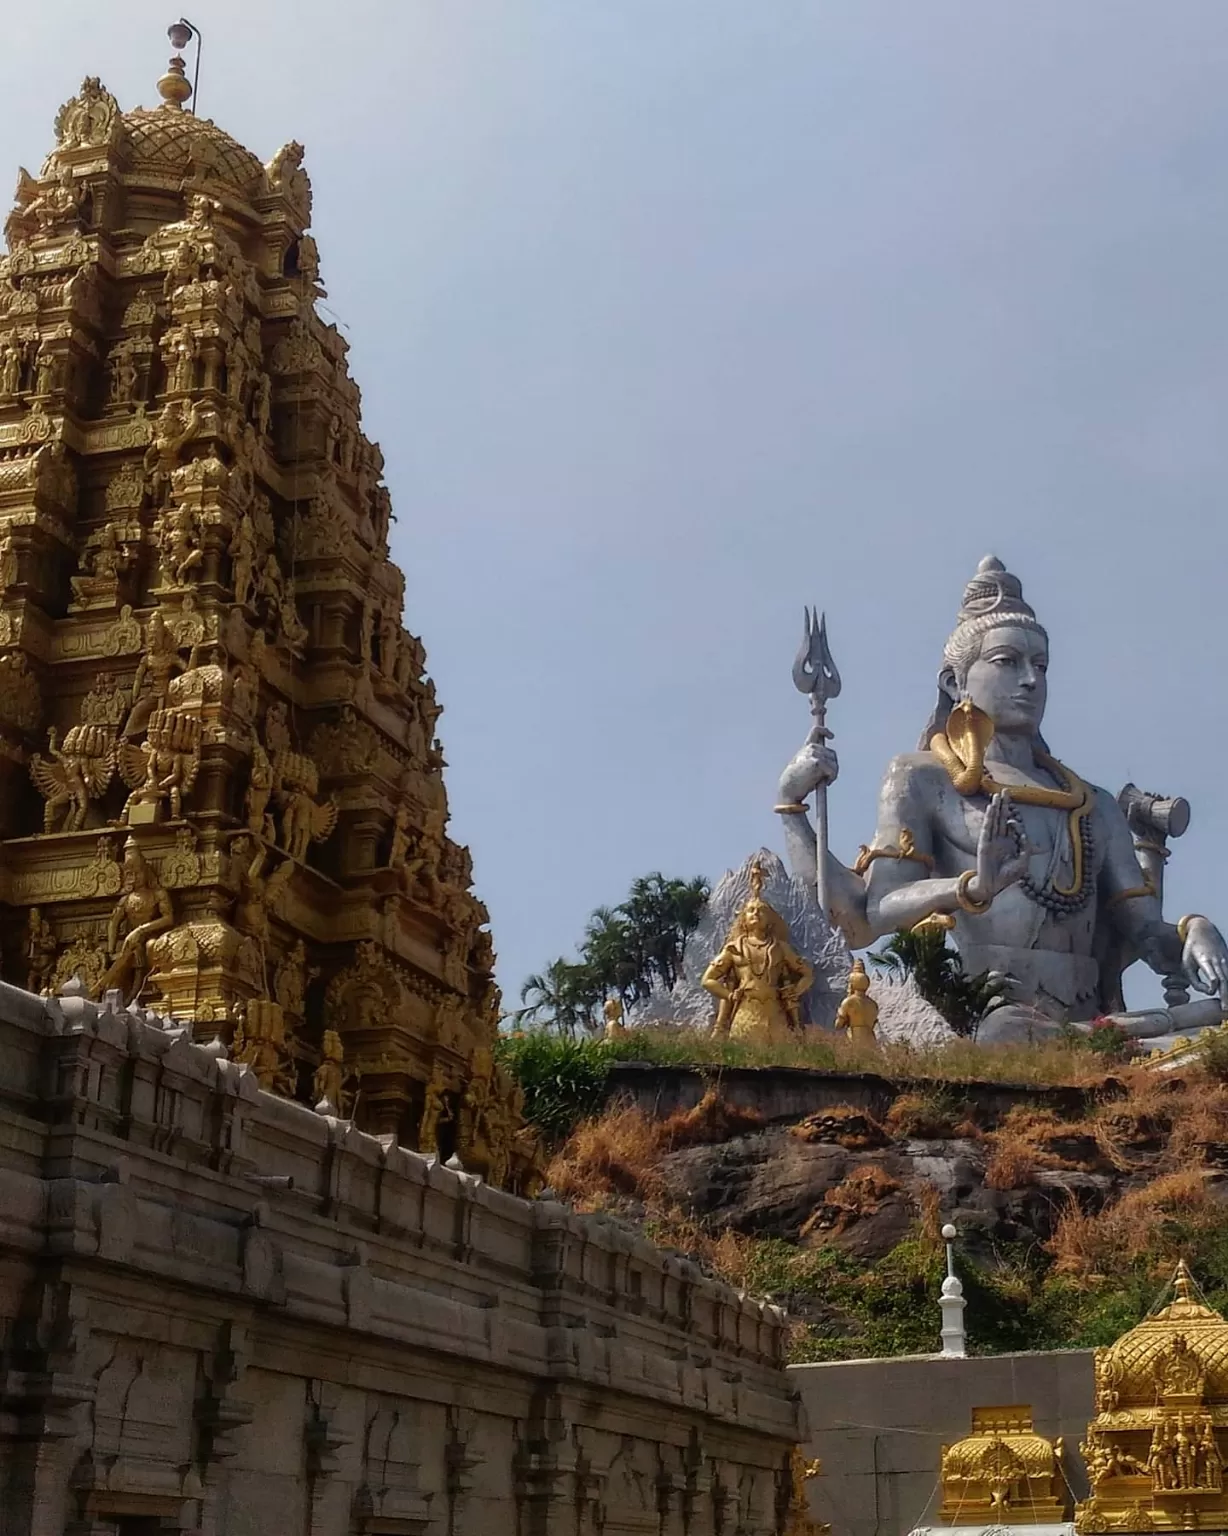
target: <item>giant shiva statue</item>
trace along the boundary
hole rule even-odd
[[[832,917],[855,948],[934,916],[953,927],[952,937],[968,972],[997,971],[1008,977],[1016,1012],[1054,1020],[1084,1021],[1122,1008],[1121,975],[1138,958],[1165,977],[1168,1002],[1184,1002],[1187,987],[1228,996],[1228,947],[1217,928],[1202,915],[1165,922],[1160,897],[1164,831],[1181,833],[1189,813],[1183,802],[1164,802],[1175,825],[1156,826],[1145,818],[1156,802],[1130,787],[1118,799],[1085,781],[1051,754],[1041,731],[1047,696],[1048,635],[1023,597],[1020,581],[990,555],[968,585],[938,673],[938,701],[916,751],[893,759],[882,784],[875,838],[850,870],[825,850],[825,883]],[[811,882],[816,878],[816,838],[802,801],[835,781],[838,764],[820,726],[781,775],[778,805],[793,873]]]

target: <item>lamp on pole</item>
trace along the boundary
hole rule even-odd
[[[945,1242],[947,1273],[941,1287],[939,1302],[942,1315],[941,1338],[941,1353],[943,1357],[966,1358],[966,1337],[964,1323],[965,1302],[961,1283],[954,1271],[954,1243],[958,1235],[956,1227],[948,1222],[940,1231]]]

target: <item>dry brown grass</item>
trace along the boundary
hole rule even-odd
[[[632,1196],[649,1200],[661,1187],[656,1167],[660,1148],[660,1124],[635,1108],[617,1108],[600,1118],[580,1125],[552,1161],[547,1172],[548,1183],[560,1197],[581,1209],[591,1209],[613,1196]]]
[[[901,1189],[901,1183],[878,1164],[862,1164],[825,1193],[823,1202],[802,1226],[799,1236],[803,1240],[820,1230],[836,1235],[844,1231],[859,1218],[876,1213],[888,1197]]]
[[[1127,1192],[1120,1200],[1096,1214],[1081,1210],[1073,1201],[1061,1215],[1047,1247],[1054,1256],[1056,1272],[1086,1278],[1113,1273],[1144,1258],[1160,1273],[1170,1269],[1188,1246],[1189,1234],[1223,1224],[1223,1208],[1209,1190],[1207,1170],[1197,1168],[1166,1174],[1141,1187]]]
[[[1064,1121],[1051,1110],[1017,1106],[1009,1111],[997,1129],[986,1136],[989,1149],[985,1178],[986,1187],[1001,1190],[1017,1188],[1032,1182],[1041,1170],[1077,1168],[1078,1163],[1055,1152],[1051,1144],[1058,1137],[1069,1137],[1086,1131],[1085,1123]]]
[[[762,1128],[764,1122],[761,1114],[729,1103],[722,1098],[718,1087],[714,1085],[708,1088],[700,1102],[689,1110],[677,1111],[660,1122],[661,1150],[671,1151],[690,1146],[717,1144]]]
[[[954,1137],[962,1131],[966,1118],[962,1106],[941,1092],[909,1091],[898,1096],[891,1105],[884,1120],[885,1129],[895,1137],[930,1139]]]
[[[547,1181],[559,1197],[582,1209],[593,1209],[615,1196],[633,1197],[649,1205],[658,1205],[664,1191],[658,1164],[665,1153],[691,1146],[716,1144],[760,1128],[764,1122],[759,1114],[725,1103],[714,1085],[693,1108],[655,1120],[636,1107],[616,1107],[597,1119],[580,1124],[547,1168]]]

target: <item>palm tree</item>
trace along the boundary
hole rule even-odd
[[[935,1007],[957,1035],[974,1036],[981,1020],[1003,998],[1000,978],[988,972],[969,977],[958,952],[947,946],[945,930],[938,926],[898,930],[879,950],[870,954],[868,959],[881,971],[901,978],[912,975],[923,997]]]
[[[677,982],[686,941],[699,924],[711,893],[708,883],[702,876],[691,880],[667,879],[659,871],[634,880],[627,900],[617,909],[636,935],[641,958],[640,975],[641,995],[646,995],[655,980],[670,991]]]
[[[603,996],[586,966],[559,958],[546,967],[545,972],[530,974],[521,988],[522,1007],[513,1014],[517,1026],[540,1021],[573,1039],[577,1029],[592,1029],[596,1006]]]
[[[569,1036],[600,1027],[599,1005],[616,995],[626,1008],[647,997],[656,983],[671,990],[678,980],[686,941],[700,923],[710,895],[706,879],[668,879],[658,871],[633,881],[628,898],[616,908],[598,907],[588,921],[578,961],[555,960],[542,972],[527,977],[521,992],[522,1007],[513,1015],[518,1024],[541,1021]]]

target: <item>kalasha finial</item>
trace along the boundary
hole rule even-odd
[[[184,59],[176,53],[169,61],[168,70],[157,82],[157,88],[166,106],[179,111],[191,96],[193,88],[186,78]]]
[[[167,28],[167,34],[175,53],[168,63],[168,71],[158,82],[158,89],[166,106],[179,111],[193,94],[193,85],[186,80],[186,64],[181,52],[195,36],[197,43],[197,71],[199,71],[199,30],[183,17]]]
[[[1183,1257],[1178,1263],[1173,1283],[1176,1301],[1187,1303],[1193,1301],[1193,1279],[1186,1262]]]

